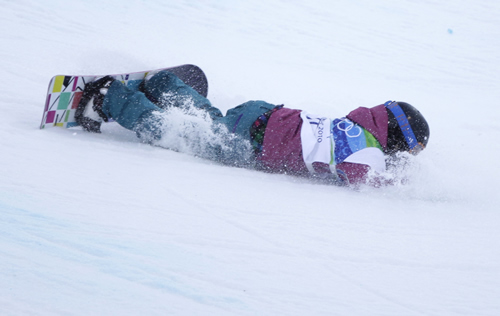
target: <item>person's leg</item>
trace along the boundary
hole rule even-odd
[[[185,108],[192,107],[206,111],[212,119],[215,119],[223,116],[220,110],[212,105],[209,100],[202,96],[191,87],[185,83],[172,73],[171,73],[166,70],[157,73],[149,79],[144,80],[143,90],[145,94],[153,103],[162,108],[174,107]]]
[[[130,89],[118,81],[112,83],[103,101],[102,109],[106,116],[113,119],[125,128],[136,131],[139,137],[146,141],[160,140],[163,134],[167,132],[169,127],[165,125],[164,115],[169,115],[166,110],[169,106],[186,107],[182,99],[192,97],[192,93],[181,80],[173,78],[170,74],[163,74],[157,78],[164,78],[150,84],[148,91],[161,99],[166,94],[172,94],[171,104],[167,104],[164,108],[160,108],[149,99],[144,93]],[[247,102],[227,111],[227,115],[223,118],[219,110],[212,106],[209,101],[195,92],[194,97],[199,101],[193,101],[196,108],[203,109],[209,113],[213,120],[212,130],[216,139],[203,140],[207,142],[194,147],[198,148],[196,155],[227,164],[241,166],[248,166],[252,164],[253,150],[250,144],[250,128],[260,115],[276,107],[276,106],[263,101],[251,101]],[[204,139],[191,135],[184,135],[187,142],[199,141]],[[180,99],[175,99],[177,92]],[[167,90],[173,86],[174,90]],[[161,100],[159,104],[165,105]],[[203,134],[203,130],[198,132]]]
[[[148,98],[158,106],[166,109],[169,107],[185,108],[190,106],[206,111],[212,119],[214,123],[212,128],[218,139],[214,142],[225,144],[221,146],[212,146],[209,140],[205,147],[207,151],[200,155],[228,164],[239,165],[247,165],[252,163],[249,157],[253,156],[253,150],[250,144],[250,129],[253,123],[264,113],[276,107],[277,106],[263,101],[250,101],[240,105],[227,111],[226,116],[222,116],[220,110],[212,106],[209,100],[205,98],[183,82],[173,74],[167,71],[161,71],[150,78],[149,80],[145,80],[143,90]]]
[[[162,127],[160,115],[155,115],[154,111],[161,112],[171,107],[175,107],[185,109],[188,111],[192,108],[201,110],[207,112],[212,120],[223,116],[220,110],[212,106],[209,100],[203,97],[191,87],[187,85],[175,75],[167,71],[161,71],[144,81],[142,85],[141,91],[128,87],[117,81],[113,82],[104,100],[102,108],[107,117],[111,117],[122,126],[128,129],[138,132],[138,136],[147,140],[157,139],[161,138]]]
[[[159,139],[161,136],[161,124],[159,116],[153,112],[165,112],[154,104],[142,93],[129,88],[119,81],[115,80],[110,86],[103,101],[102,110],[107,117],[111,118],[125,128],[138,132],[138,136],[150,139]]]

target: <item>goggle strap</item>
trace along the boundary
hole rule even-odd
[[[408,145],[411,150],[419,144],[416,138],[407,118],[404,112],[396,101],[388,101],[383,105],[393,113],[403,134]]]

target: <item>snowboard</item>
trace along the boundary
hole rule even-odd
[[[78,126],[74,116],[84,90],[86,84],[95,80],[96,78],[103,77],[103,75],[92,76],[68,75],[57,75],[50,80],[40,129],[57,126],[58,127],[69,128]],[[183,65],[146,71],[110,75],[136,91],[143,79],[151,72],[161,70],[167,70],[173,73],[185,83],[190,86],[200,94],[207,98],[208,88],[208,84],[207,79],[203,71],[198,66],[190,64]]]

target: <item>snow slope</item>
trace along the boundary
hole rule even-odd
[[[499,198],[500,80],[500,2],[493,0],[460,0],[449,3],[436,0],[240,1],[28,1],[0,0],[0,110],[0,315],[456,315],[500,315],[500,233]],[[363,188],[357,191],[318,184],[304,179],[221,166],[205,160],[140,143],[132,133],[110,123],[100,135],[56,128],[38,130],[48,82],[54,74],[101,74],[143,70],[193,62],[204,69],[209,79],[209,99],[223,110],[253,98],[334,117],[342,116],[358,106],[374,106],[391,99],[408,101],[419,108],[431,124],[430,147],[419,156],[410,171],[408,185],[379,189]]]

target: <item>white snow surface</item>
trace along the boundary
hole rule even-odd
[[[422,0],[194,1],[0,0],[0,110],[0,315],[500,315],[500,199],[499,188],[500,122],[500,2],[496,0]],[[183,64],[199,64],[209,79],[209,100],[224,111],[252,98],[337,118],[360,106],[372,107],[391,99],[409,102],[421,110],[431,124],[430,146],[414,160],[407,184],[392,187],[349,189],[315,183],[307,179],[224,166],[203,159],[141,143],[134,134],[113,123],[104,126],[102,135],[86,133],[79,129],[39,129],[49,78],[59,74],[93,75],[139,71]]]

